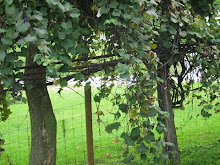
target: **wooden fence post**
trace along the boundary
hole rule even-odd
[[[88,165],[94,165],[94,156],[93,141],[93,137],[92,120],[92,108],[91,91],[91,86],[87,89],[85,89],[85,106],[86,122],[86,130],[87,146],[87,153],[88,161]]]

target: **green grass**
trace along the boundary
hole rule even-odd
[[[179,147],[181,154],[182,164],[190,165],[201,164],[220,164],[220,128],[220,114],[215,114],[209,118],[204,119],[204,118],[200,116],[196,117],[200,110],[196,103],[199,102],[195,100],[194,104],[186,105],[185,111],[175,110],[175,118],[179,143]],[[86,154],[85,123],[84,104],[84,99],[76,93],[71,91],[64,91],[61,98],[53,89],[50,89],[50,94],[54,109],[58,124],[57,145],[57,165],[70,164],[86,164],[87,157]],[[30,146],[30,130],[27,104],[18,103],[11,106],[12,112],[13,112],[7,121],[0,123],[0,132],[2,136],[6,141],[3,147],[5,151],[0,159],[0,165],[9,165],[10,161],[14,165],[23,165],[28,164],[28,157]],[[115,112],[117,109],[111,105],[111,103],[107,101],[103,101],[98,109],[104,112],[105,116],[101,116],[102,123],[100,125],[97,123],[96,106],[93,102],[93,120],[95,155],[96,164],[122,164],[118,162],[122,159],[123,145],[122,139],[117,143],[115,139],[126,127],[126,119],[124,126],[117,132],[114,131],[112,135],[105,132],[105,126],[111,123],[114,119],[110,112]],[[79,90],[79,94],[83,94],[83,90]]]

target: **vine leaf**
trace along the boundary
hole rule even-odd
[[[115,130],[113,129],[118,130],[121,125],[119,122],[117,122],[106,126],[105,130],[107,131],[105,132],[112,133],[113,130]]]
[[[6,56],[6,55],[5,51],[1,50],[0,51],[0,61],[4,61],[4,60]]]
[[[137,152],[144,153],[146,152],[148,148],[147,147],[144,143],[141,143],[141,144],[136,147],[136,149],[139,151]]]

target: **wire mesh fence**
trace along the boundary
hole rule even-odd
[[[87,164],[86,137],[86,126],[84,105],[84,101],[82,97],[70,91],[64,91],[64,93],[61,97],[53,92],[51,92],[51,96],[56,95],[52,100],[54,106],[54,110],[57,120],[57,165],[80,165]],[[190,159],[191,156],[196,155],[195,152],[199,152],[198,148],[210,147],[220,140],[219,133],[219,121],[220,117],[217,113],[213,117],[204,119],[199,114],[199,110],[197,104],[189,104],[184,111],[179,110],[175,110],[175,119],[180,151],[182,159]],[[5,139],[5,143],[3,146],[5,150],[0,159],[0,165],[23,165],[28,164],[29,153],[31,144],[30,122],[27,104],[18,103],[11,106],[13,112],[7,121],[0,123],[0,138]],[[117,109],[108,101],[103,101],[99,107],[99,111],[102,111],[104,115],[102,115],[99,119],[96,112],[98,107],[93,103],[93,134],[94,142],[95,164],[121,164],[124,144],[122,139],[120,137],[121,132],[125,130],[128,121],[125,117],[124,121],[123,119],[124,125],[117,133],[116,131],[111,134],[106,133],[105,126],[112,123],[115,117],[111,114]],[[220,155],[220,149],[216,148],[215,152]]]
[[[82,97],[78,95],[74,97],[74,100],[68,100],[68,102],[65,102],[66,97],[59,97],[59,95],[54,92],[51,93],[58,96],[53,101],[55,105],[54,110],[57,121],[57,164],[77,164],[86,164],[87,160],[86,139],[86,126],[84,105],[84,101]],[[11,106],[13,112],[8,120],[0,123],[0,135],[2,139],[5,139],[4,149],[5,149],[4,153],[0,159],[0,165],[14,164],[12,165],[28,164],[29,153],[31,145],[31,135],[30,122],[27,104],[18,103]],[[103,113],[101,120],[99,117],[99,122],[96,122],[98,118],[96,112],[97,110],[95,104],[93,106],[93,130],[94,144],[95,160],[96,164],[101,164],[116,163],[121,156],[123,143],[121,141],[117,140],[117,136],[121,136],[117,132],[112,134],[105,133],[105,125],[112,123],[114,119],[112,115],[106,114],[112,110],[108,108],[113,108],[109,102],[105,101],[101,106]],[[69,92],[63,91],[68,96],[74,92],[67,91]]]

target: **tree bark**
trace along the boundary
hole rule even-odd
[[[164,134],[164,141],[166,142],[170,142],[174,145],[172,146],[165,146],[163,149],[163,153],[168,153],[169,158],[173,163],[178,164],[180,163],[180,158],[178,149],[178,145],[176,131],[174,119],[174,112],[173,112],[171,96],[170,91],[170,82],[168,77],[169,75],[169,65],[164,62],[164,63],[159,65],[158,68],[158,76],[163,80],[162,84],[160,81],[157,85],[157,89],[158,95],[159,105],[162,111],[166,111],[170,114],[169,118],[166,118],[165,121],[165,125],[167,130]]]
[[[36,52],[34,48],[30,48],[30,54],[26,58],[26,66],[35,65],[36,67],[25,69],[25,84],[31,85],[33,87],[26,90],[26,95],[27,97],[30,116],[31,126],[31,150],[29,160],[30,165],[56,165],[56,135],[57,125],[50,98],[47,90],[46,83],[46,68],[42,66],[38,66],[37,64],[33,62],[33,57]]]

